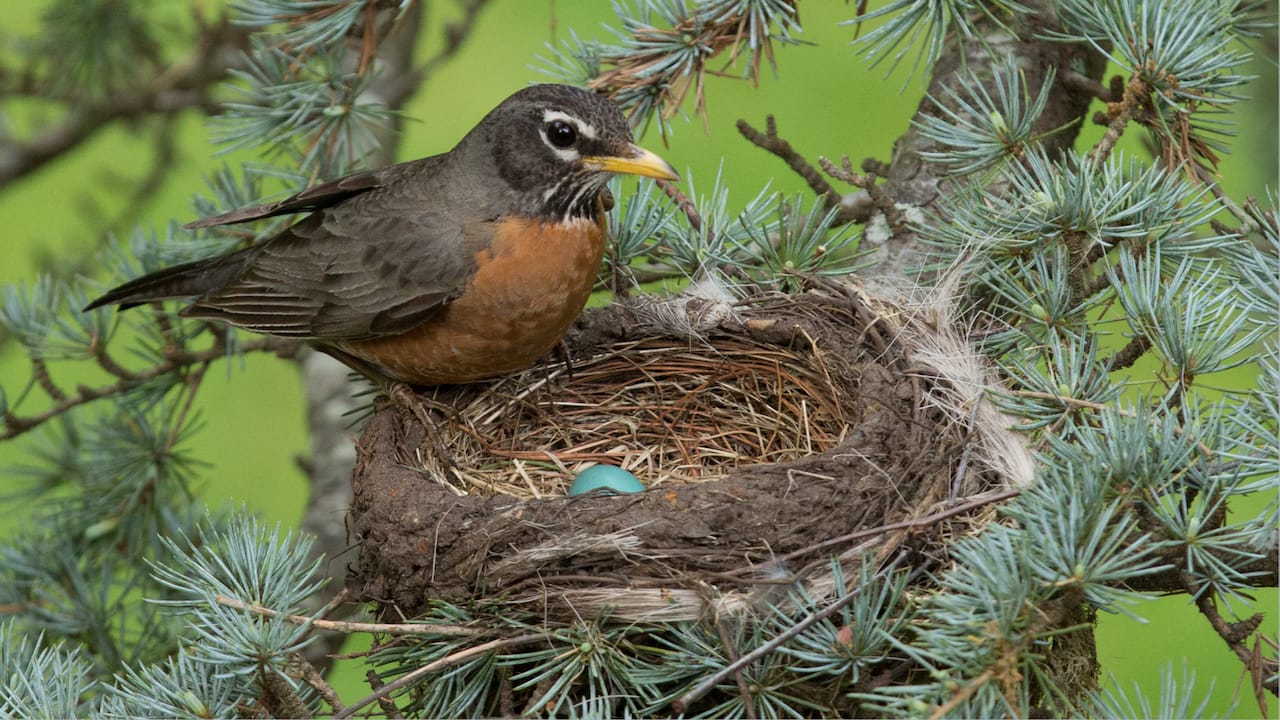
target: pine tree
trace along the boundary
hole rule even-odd
[[[719,177],[669,186],[618,187],[605,273],[615,296],[636,295],[648,279],[723,277],[793,293],[814,276],[909,280],[953,298],[954,321],[1000,373],[994,402],[1016,419],[1036,454],[1035,482],[999,503],[997,520],[948,543],[948,562],[924,573],[896,565],[831,566],[836,595],[816,598],[798,585],[756,617],[650,626],[596,617],[560,627],[492,604],[435,602],[427,616],[393,624],[332,619],[345,595],[322,595],[321,563],[311,536],[269,527],[242,511],[206,508],[194,489],[202,470],[190,451],[201,429],[191,407],[214,363],[260,352],[302,359],[319,408],[324,385],[346,375],[290,341],[244,334],[178,315],[173,305],[117,316],[113,310],[79,311],[100,286],[87,261],[58,264],[42,277],[3,289],[2,342],[22,348],[31,372],[0,387],[1,440],[25,443],[34,460],[6,502],[26,511],[0,555],[0,715],[200,717],[384,714],[441,717],[507,714],[597,716],[695,714],[718,717],[1095,715],[1192,717],[1204,713],[1204,687],[1188,669],[1169,666],[1158,697],[1097,688],[1094,668],[1061,668],[1053,657],[1105,612],[1132,613],[1134,599],[1157,593],[1184,593],[1239,660],[1262,710],[1277,694],[1276,640],[1246,608],[1253,589],[1277,586],[1277,482],[1280,472],[1280,240],[1274,198],[1229,197],[1215,170],[1232,141],[1253,54],[1275,59],[1274,7],[1235,0],[932,0],[891,0],[872,10],[850,6],[849,27],[866,62],[843,71],[910,67],[906,91],[925,81],[928,89],[889,162],[808,161],[767,120],[763,130],[740,120],[742,135],[805,178],[809,196],[780,197],[765,186],[739,209]],[[156,8],[113,0],[49,0],[37,42],[12,45],[0,71],[5,98],[36,97],[62,112],[57,127],[6,129],[0,139],[0,184],[16,183],[120,117],[163,120],[186,108],[210,112],[215,142],[262,159],[213,173],[196,209],[210,215],[389,160],[399,109],[422,80],[483,28],[483,0],[466,1],[432,57],[415,62],[412,53],[428,2],[247,0],[180,22],[184,44],[162,39],[175,23]],[[638,0],[617,4],[612,38],[590,41],[581,27],[539,61],[550,77],[612,96],[636,127],[664,137],[690,116],[720,112],[705,79],[730,71],[751,82],[778,62],[774,46],[802,41],[801,5],[793,0]],[[96,255],[117,281],[270,236],[282,221],[263,221],[249,232],[139,228]],[[339,698],[319,672],[323,632],[375,634],[368,696]],[[347,411],[369,405],[338,382],[340,402],[316,421],[315,486],[344,485],[351,463],[338,456]],[[94,365],[106,381],[77,387],[57,380],[53,366]],[[1079,132],[1095,99],[1105,134],[1087,145]],[[1221,372],[1243,368],[1257,380],[1248,388],[1221,387]],[[1141,133],[1149,153],[1121,152],[1118,140]],[[1134,367],[1154,367],[1163,384],[1133,382]],[[345,547],[332,526],[320,545],[330,557]],[[1242,498],[1270,498],[1244,514]]]

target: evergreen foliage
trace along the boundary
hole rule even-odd
[[[1094,147],[1055,155],[1040,149],[1039,121],[1061,69],[1033,88],[1013,59],[990,62],[933,98],[940,112],[917,117],[916,127],[934,146],[921,157],[946,170],[948,188],[911,229],[928,248],[925,268],[953,286],[964,322],[1003,375],[1000,405],[1019,421],[1040,458],[1038,479],[980,532],[955,540],[927,595],[915,592],[906,572],[866,567],[849,579],[835,563],[837,596],[820,602],[794,587],[749,616],[675,625],[630,626],[604,617],[556,628],[512,608],[438,604],[431,616],[382,631],[368,662],[385,691],[343,708],[298,667],[318,618],[295,616],[318,588],[306,539],[266,527],[240,512],[208,512],[194,500],[200,467],[189,451],[201,424],[190,405],[211,362],[255,350],[288,353],[294,345],[187,319],[168,306],[119,317],[111,309],[79,312],[99,286],[254,240],[280,227],[280,219],[228,230],[136,232],[105,252],[110,279],[44,277],[1,291],[0,324],[31,360],[29,381],[0,389],[1,439],[28,443],[32,460],[6,501],[27,508],[28,523],[1,547],[0,716],[233,717],[332,712],[346,717],[388,696],[406,715],[473,718],[506,713],[592,717],[665,715],[695,685],[835,602],[842,608],[720,683],[687,714],[708,717],[797,717],[867,713],[916,717],[1026,716],[1038,708],[1062,715],[1196,717],[1207,707],[1193,672],[1168,670],[1158,698],[1114,690],[1077,698],[1046,661],[1077,623],[1076,608],[1131,614],[1138,587],[1186,593],[1214,627],[1236,633],[1233,647],[1260,689],[1276,693],[1275,639],[1256,636],[1257,619],[1236,616],[1252,588],[1275,581],[1277,501],[1254,517],[1227,511],[1242,495],[1276,495],[1280,464],[1280,238],[1273,205],[1227,198],[1213,179],[1216,159],[1231,149],[1231,125],[1251,51],[1239,40],[1270,29],[1239,0],[1055,0],[1058,25],[1038,39],[1087,45],[1116,64],[1125,81],[1108,91],[1107,133]],[[196,206],[210,213],[250,204],[274,187],[297,187],[360,168],[374,133],[395,115],[367,92],[379,69],[364,13],[377,4],[405,13],[410,3],[242,0],[230,16],[255,34],[235,69],[212,134],[228,149],[260,147],[274,165],[219,170]],[[676,202],[652,183],[619,184],[606,270],[615,293],[635,292],[649,278],[717,276],[794,291],[801,275],[844,275],[862,266],[857,235],[826,199],[783,198],[764,187],[738,210],[718,177],[686,178]],[[738,62],[747,81],[776,61],[771,43],[798,43],[802,27],[797,3],[780,0],[637,0],[619,4],[613,44],[585,41],[576,33],[541,62],[554,77],[611,93],[637,126],[668,132],[681,107],[711,113],[702,82],[714,58]],[[131,2],[54,0],[45,16],[36,80],[57,92],[102,99],[162,62],[149,15]],[[908,59],[923,73],[947,52],[949,37],[979,40],[1039,5],[967,0],[893,1],[850,22],[884,21],[855,42],[872,63]],[[94,363],[108,379],[99,387],[61,388],[46,371],[55,362]],[[1113,150],[1120,132],[1145,130],[1156,152],[1142,159]],[[1257,372],[1256,387],[1220,388],[1220,373],[1243,365]],[[1131,379],[1138,361],[1158,366],[1159,385]],[[526,707],[507,707],[508,692],[530,694]]]

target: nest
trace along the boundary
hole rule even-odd
[[[604,614],[630,622],[696,619],[711,613],[752,609],[770,582],[803,582],[812,597],[832,590],[831,555],[846,564],[881,560],[905,544],[913,521],[983,493],[1024,483],[1030,478],[1031,457],[984,396],[984,368],[948,327],[943,306],[905,306],[876,299],[854,286],[826,285],[798,295],[765,294],[732,303],[716,295],[636,300],[586,312],[566,341],[570,363],[555,361],[491,383],[436,388],[409,402],[385,403],[366,424],[360,444],[350,525],[362,548],[348,586],[393,617],[418,617],[435,598],[457,602],[491,599],[568,619]],[[638,476],[648,491],[633,495],[564,497],[574,474],[594,462],[621,466]]]

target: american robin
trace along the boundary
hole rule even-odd
[[[224,255],[175,266],[127,282],[92,302],[85,310],[115,304],[122,309],[158,300],[193,297],[181,315],[218,320],[257,332],[304,339],[367,376],[420,385],[459,383],[489,378],[529,366],[558,343],[586,303],[601,262],[605,242],[606,182],[611,172],[674,180],[679,176],[664,159],[635,145],[627,121],[612,102],[579,88],[552,84],[527,87],[504,100],[449,152],[337,179],[273,203],[237,210],[191,223],[193,229],[303,212],[311,214],[262,243]]]

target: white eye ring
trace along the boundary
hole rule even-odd
[[[576,134],[575,142],[581,138],[592,140],[597,138],[598,134],[594,127],[569,114],[554,110],[545,110],[543,114],[543,123],[539,130],[540,137],[546,146],[561,160],[567,163],[572,163],[578,161],[581,155],[573,145],[563,146],[558,145],[549,137],[549,131],[553,126],[564,125]]]
[[[573,116],[561,111],[553,110],[544,110],[543,117],[543,122],[544,126],[549,126],[552,122],[557,121],[564,122],[573,128],[581,136],[591,140],[598,139],[598,134],[595,128],[591,125]]]

